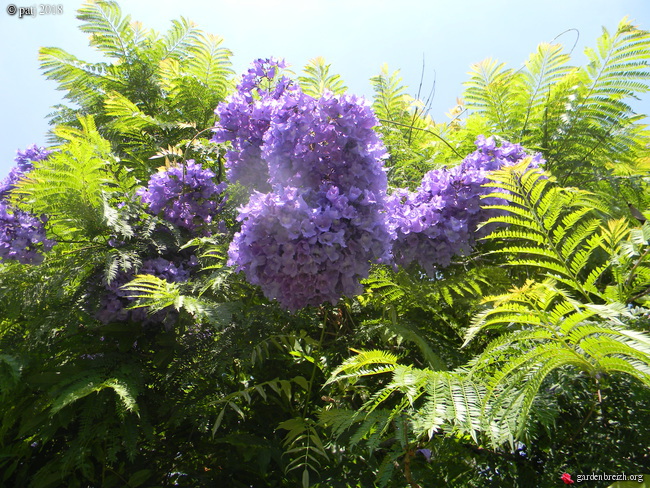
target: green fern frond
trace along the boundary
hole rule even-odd
[[[117,59],[130,57],[134,49],[134,43],[135,33],[131,24],[130,16],[122,17],[122,13],[118,4],[111,0],[94,0],[85,4],[79,9],[77,18],[84,22],[80,28],[83,32],[90,34],[90,45],[96,47],[109,56]]]
[[[308,488],[311,486],[309,480],[310,472],[318,473],[323,462],[330,460],[316,428],[316,423],[309,419],[299,418],[292,418],[279,424],[277,428],[288,431],[283,441],[284,454],[294,458],[287,465],[285,469],[286,473],[296,470],[302,470],[302,488]]]
[[[327,64],[324,58],[319,56],[310,60],[303,70],[304,76],[300,76],[298,79],[303,92],[313,97],[318,98],[327,92],[337,95],[345,93],[347,89],[341,77],[337,74],[330,74],[331,64]]]
[[[562,117],[564,123],[558,128],[562,135],[551,155],[552,159],[567,160],[573,146],[581,158],[589,157],[596,148],[612,160],[625,162],[639,152],[640,143],[633,135],[636,131],[634,125],[637,119],[634,112],[625,100],[631,98],[636,98],[638,94],[647,92],[650,87],[650,72],[648,68],[650,61],[650,33],[639,29],[632,25],[628,19],[622,19],[615,33],[611,34],[603,27],[603,34],[598,38],[596,49],[588,48],[584,51],[589,59],[587,67],[580,72],[580,82],[567,110]],[[558,164],[552,161],[554,167]]]
[[[393,370],[397,364],[398,358],[395,354],[380,350],[372,350],[370,351],[358,351],[356,355],[348,359],[335,369],[325,384],[326,385],[345,379],[372,374],[379,374]]]
[[[596,49],[587,48],[586,53],[591,62],[586,69],[589,76],[590,84],[588,88],[589,94],[583,104],[590,102],[590,98],[610,98],[616,100],[630,95],[635,92],[647,92],[650,87],[645,80],[650,80],[650,72],[648,68],[650,37],[650,33],[641,30],[632,25],[628,19],[624,18],[618,25],[616,32],[612,35],[604,28],[602,36],[598,40]]]
[[[402,79],[397,71],[389,74],[388,66],[385,63],[381,68],[381,73],[370,80],[375,93],[372,108],[379,119],[402,122],[407,114],[408,102],[408,97],[402,84]]]
[[[364,288],[364,294],[359,297],[360,302],[364,305],[370,303],[373,299],[377,298],[383,302],[388,303],[397,302],[404,298],[407,294],[405,287],[399,285],[393,277],[384,270],[375,269],[368,278],[362,281]]]
[[[545,103],[552,88],[573,69],[566,65],[571,57],[563,52],[563,48],[560,44],[541,43],[535,53],[531,54],[525,65],[526,67],[521,76],[524,88],[522,94],[527,100],[524,118],[520,133],[520,138],[527,132],[530,122],[537,123],[541,122],[543,112],[541,108]]]
[[[321,418],[334,423],[339,433],[363,420],[353,436],[351,442],[357,443],[374,435],[383,435],[390,427],[392,421],[405,414],[409,419],[415,437],[430,436],[439,429],[450,431],[459,430],[476,438],[480,429],[480,414],[485,388],[480,382],[462,373],[425,370],[393,363],[391,368],[378,371],[358,365],[368,362],[369,355],[379,360],[379,351],[370,351],[365,353],[361,353],[356,365],[348,359],[348,368],[342,365],[331,377],[328,383],[344,377],[363,377],[380,373],[391,373],[390,381],[374,393],[364,404],[360,410],[347,419],[338,418],[335,414],[325,415]],[[388,411],[385,407],[392,402],[393,406]],[[341,376],[339,370],[348,373]]]
[[[50,223],[60,235],[76,234],[83,228],[85,238],[96,236],[105,230],[105,222],[103,214],[104,202],[102,193],[117,185],[113,173],[108,169],[113,158],[110,152],[110,144],[99,135],[91,117],[80,119],[82,130],[63,127],[56,128],[55,133],[62,139],[68,139],[68,143],[61,146],[47,159],[43,161],[17,186],[15,193],[34,213],[50,215]]]
[[[177,283],[172,283],[158,277],[151,275],[136,275],[133,280],[127,284],[122,286],[123,290],[130,292],[129,297],[140,300],[138,304],[131,308],[148,307],[152,313],[171,306],[178,310],[183,304],[183,298],[179,291],[179,287]]]
[[[625,219],[604,220],[602,214],[607,212],[602,203],[588,192],[559,188],[534,170],[521,174],[522,168],[511,167],[496,171],[493,176],[494,181],[486,186],[508,188],[509,193],[492,192],[490,196],[503,198],[512,204],[506,205],[485,206],[500,211],[501,215],[489,219],[485,224],[509,225],[498,229],[483,239],[503,243],[500,247],[491,252],[515,256],[505,264],[512,266],[535,268],[552,277],[588,299],[592,297],[621,302],[626,302],[644,293],[650,286],[646,277],[648,266],[647,240],[639,234],[635,254],[640,257],[636,262],[624,254],[635,247],[625,240],[633,231]],[[607,285],[607,278],[612,273],[617,285]]]
[[[110,124],[111,128],[119,131],[119,132],[133,136],[138,136],[142,130],[148,127],[155,127],[160,124],[152,117],[145,114],[133,103],[125,96],[117,92],[111,92],[107,97],[104,103],[106,114],[116,119]]]
[[[138,300],[131,308],[147,307],[150,314],[172,307],[176,310],[184,310],[192,316],[195,320],[212,324],[221,328],[228,324],[232,315],[234,308],[230,303],[219,303],[189,295],[182,294],[178,283],[172,283],[152,275],[136,275],[134,279],[121,288],[130,293],[129,297]]]
[[[51,408],[52,414],[56,413],[71,404],[93,393],[99,392],[105,389],[112,389],[117,396],[125,410],[138,414],[138,406],[136,400],[138,393],[130,382],[126,382],[117,378],[110,378],[102,381],[95,377],[81,379],[73,383],[59,394],[52,403]]]
[[[516,257],[506,264],[517,266],[532,266],[542,270],[584,296],[600,293],[595,283],[602,270],[596,275],[585,276],[592,259],[601,247],[603,221],[594,216],[594,206],[599,206],[590,193],[557,187],[538,170],[526,168],[526,162],[517,165],[500,169],[490,175],[491,182],[485,186],[508,188],[508,193],[493,192],[489,196],[501,198],[513,203],[509,206],[498,205],[493,208],[500,211],[502,215],[491,218],[485,224],[508,224],[509,228],[498,230],[482,239],[489,241],[497,240],[504,245],[492,252],[512,254]]]
[[[194,45],[198,38],[199,32],[196,28],[195,23],[181,16],[180,20],[172,20],[172,26],[162,40],[164,48],[160,58],[160,62],[173,60],[177,62],[187,56],[190,47]]]
[[[511,127],[513,117],[510,87],[510,81],[513,74],[511,69],[505,69],[505,63],[500,64],[495,60],[489,58],[481,62],[473,65],[470,72],[471,78],[465,85],[467,86],[464,97],[469,107],[486,116],[495,123],[498,130],[504,133],[508,133]]]
[[[634,26],[626,19],[622,20],[614,34],[604,29],[595,49],[585,49],[590,63],[585,67],[571,67],[569,54],[564,53],[561,45],[553,43],[541,43],[522,68],[514,72],[491,58],[473,66],[464,95],[468,109],[473,110],[469,117],[479,116],[492,132],[507,139],[542,151],[546,162],[546,169],[557,176],[563,184],[570,183],[592,188],[621,186],[620,182],[612,178],[612,169],[616,172],[634,168],[647,152],[646,143],[648,130],[643,124],[643,116],[634,113],[629,102],[650,89],[650,33]]]
[[[61,90],[67,91],[65,97],[84,106],[93,106],[100,102],[106,94],[105,89],[106,83],[113,83],[117,81],[108,71],[106,63],[97,63],[93,64],[87,63],[59,48],[44,47],[39,50],[39,61],[46,78],[57,81]]]
[[[624,320],[632,317],[623,303],[599,304],[579,301],[557,286],[553,280],[548,279],[540,284],[530,280],[522,287],[514,289],[508,294],[487,299],[493,306],[476,316],[466,336],[466,343],[487,328],[495,328],[505,333],[489,343],[482,353],[471,361],[471,376],[485,379],[487,387],[482,406],[482,414],[485,418],[487,431],[496,445],[524,438],[534,412],[533,407],[547,378],[555,371],[562,369],[578,374],[585,373],[592,378],[615,372],[625,372],[647,385],[650,378],[650,337],[643,333],[626,329]]]
[[[222,46],[223,38],[215,35],[199,35],[188,50],[188,57],[185,63],[187,73],[197,79],[212,91],[216,93],[220,98],[224,98],[229,87],[227,81],[234,73],[231,68],[231,63],[230,59],[232,52],[228,49]]]
[[[178,60],[171,58],[167,58],[160,61],[158,68],[158,73],[160,77],[160,83],[162,88],[167,92],[171,92],[175,89],[178,82],[182,77],[183,75],[181,64]]]
[[[426,310],[437,311],[440,301],[444,301],[451,307],[456,306],[460,300],[469,300],[481,294],[486,289],[498,283],[497,275],[498,269],[478,266],[460,273],[447,273],[444,280],[433,281],[413,273],[401,270],[395,274],[383,267],[374,268],[368,278],[362,281],[365,288],[365,293],[357,298],[364,305],[373,304],[381,308],[390,307],[404,309],[413,306]]]

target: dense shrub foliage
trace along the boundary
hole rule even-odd
[[[204,34],[183,18],[162,35],[131,22],[114,1],[99,0],[80,8],[81,27],[106,60],[90,64],[59,48],[42,48],[40,58],[45,75],[65,91],[71,107],[58,106],[52,120],[52,147],[21,150],[0,190],[0,485],[11,487],[370,487],[557,487],[586,473],[648,474],[650,375],[650,314],[649,133],[627,101],[649,90],[650,34],[624,19],[613,34],[605,30],[585,67],[573,66],[560,44],[542,44],[516,72],[490,59],[476,65],[449,122],[435,123],[386,67],[371,81],[376,93],[372,103],[347,93],[343,81],[322,58],[314,58],[299,76],[290,76],[285,61],[257,59],[236,85],[222,38]]]

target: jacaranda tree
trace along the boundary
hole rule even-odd
[[[295,487],[549,487],[571,482],[571,473],[647,473],[650,430],[645,414],[650,396],[650,226],[647,222],[649,135],[628,100],[649,90],[650,34],[623,20],[613,35],[604,30],[585,67],[572,66],[561,44],[541,44],[522,70],[512,71],[490,59],[474,66],[466,90],[443,124],[426,115],[427,102],[409,96],[398,75],[385,68],[371,80],[376,95],[371,102],[348,93],[343,81],[322,58],[315,58],[294,78],[282,59],[259,59],[236,81],[221,37],[204,34],[183,18],[162,36],[129,19],[114,1],[98,0],[82,5],[77,18],[105,61],[89,64],[56,47],[40,50],[45,77],[56,82],[71,105],[55,107],[50,147],[19,150],[13,169],[0,186],[0,485],[17,487],[162,486]]]

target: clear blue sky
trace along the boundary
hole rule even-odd
[[[583,47],[594,46],[603,25],[612,31],[626,14],[642,28],[650,30],[650,0],[250,0],[134,0],[120,3],[124,13],[159,31],[166,31],[172,19],[184,16],[196,22],[202,30],[225,37],[224,45],[232,50],[235,71],[242,73],[254,58],[274,56],[285,58],[296,72],[311,58],[322,55],[344,79],[351,92],[369,97],[372,93],[368,79],[378,73],[381,65],[386,62],[391,69],[399,69],[413,96],[419,84],[423,58],[425,63],[423,92],[428,92],[435,78],[436,90],[431,115],[441,121],[460,93],[470,65],[487,57],[496,58],[515,68],[519,68],[540,41],[549,41],[567,29],[577,29],[580,35],[574,54],[574,63],[583,63]],[[55,91],[55,83],[46,80],[40,72],[37,58],[39,46],[58,46],[85,60],[99,60],[88,46],[88,39],[78,28],[76,12],[83,2],[70,0],[50,1],[49,5],[61,5],[64,13],[21,18],[7,14],[7,5],[28,6],[33,2],[4,1],[0,15],[0,105],[2,112],[2,129],[0,133],[0,178],[12,167],[15,150],[34,143],[45,146],[49,108],[61,101],[61,92]],[[635,108],[646,114],[650,113],[649,93]],[[573,45],[575,33],[569,33],[560,38],[567,47]]]

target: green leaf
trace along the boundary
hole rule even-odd
[[[337,95],[344,93],[347,89],[339,75],[330,73],[331,64],[326,64],[324,57],[317,57],[310,60],[307,65],[303,68],[304,75],[298,79],[303,92],[315,98],[319,98],[327,92]]]
[[[77,18],[84,22],[80,27],[83,32],[90,34],[90,45],[96,47],[109,56],[117,59],[129,57],[134,48],[135,32],[130,22],[130,16],[122,17],[121,9],[117,3],[111,0],[98,0],[84,5],[79,9]]]

